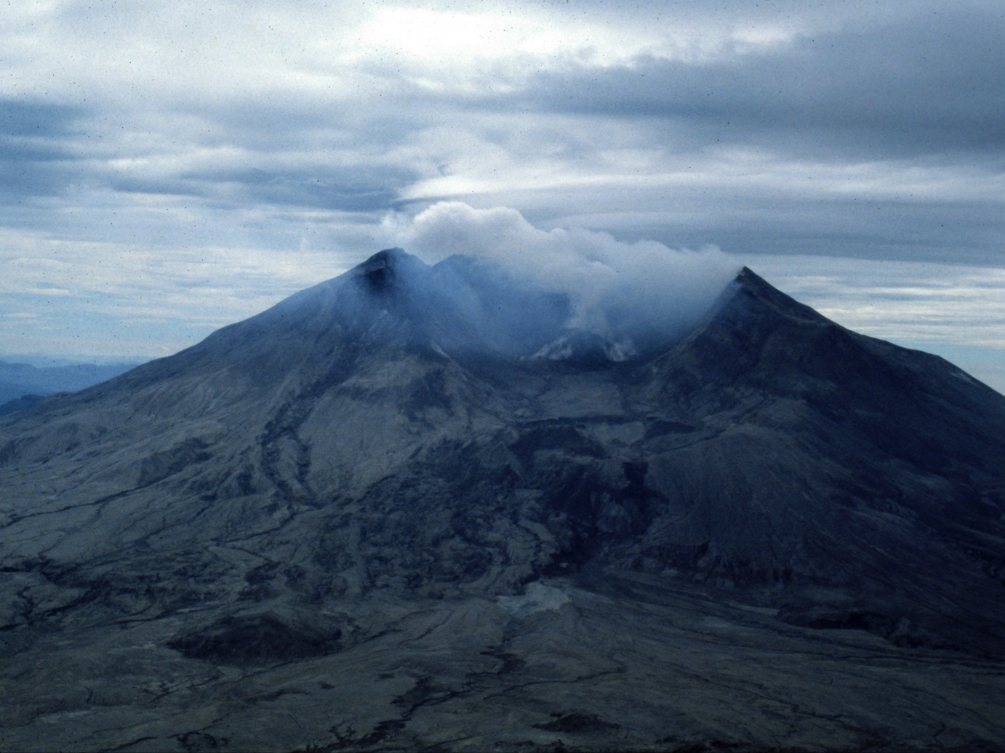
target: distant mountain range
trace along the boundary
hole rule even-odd
[[[685,332],[651,326],[636,338],[576,326],[566,297],[514,281],[487,263],[456,256],[431,267],[400,250],[389,250],[193,347],[74,394],[51,396],[0,423],[0,748],[19,750],[729,750],[1005,750],[1005,398],[943,359],[848,331],[744,269]]]
[[[102,365],[82,363],[61,366],[39,367],[23,363],[13,363],[0,360],[0,415],[17,411],[30,406],[38,397],[60,392],[75,392],[119,375],[138,365],[136,361]]]

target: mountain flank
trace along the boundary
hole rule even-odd
[[[579,327],[568,298],[463,256],[431,265],[393,248],[177,355],[149,363],[78,393],[50,397],[0,420],[0,646],[4,656],[0,743],[19,749],[254,750],[550,749],[611,750],[883,750],[1005,747],[1005,726],[997,719],[1005,648],[1005,398],[942,359],[847,331],[744,269],[695,324],[635,331]]]

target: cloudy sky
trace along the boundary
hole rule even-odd
[[[143,358],[171,353],[308,285],[332,277],[380,248],[409,241],[421,247],[422,215],[459,201],[472,209],[452,213],[476,221],[493,207],[553,238],[556,230],[623,244],[626,253],[654,241],[673,249],[713,247],[849,327],[945,355],[1005,390],[1005,5],[998,0],[829,2],[748,0],[726,2],[566,1],[396,4],[389,2],[75,2],[23,0],[0,9],[0,353]]]

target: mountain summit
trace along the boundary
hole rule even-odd
[[[622,311],[587,318],[563,295],[508,275],[486,262],[454,256],[434,266],[394,248],[183,351],[76,394],[55,396],[0,421],[0,649],[6,652],[8,746],[83,749],[149,744],[159,749],[371,749],[550,746],[558,739],[588,749],[666,749],[718,742],[746,750],[789,745],[857,749],[931,742],[934,696],[957,710],[937,719],[947,740],[1005,743],[1005,727],[981,714],[981,697],[1000,691],[1005,622],[1005,398],[940,358],[849,332],[743,269],[710,310],[679,321],[640,324]],[[829,695],[808,690],[819,671],[839,676]]]

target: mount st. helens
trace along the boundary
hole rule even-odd
[[[699,320],[631,329],[576,329],[567,297],[513,279],[486,263],[455,256],[432,267],[396,249],[173,355],[81,392],[45,399],[29,411],[0,419],[0,641],[7,655],[1,717],[8,748],[293,749],[548,747],[672,749],[714,743],[742,749],[1005,746],[1005,729],[993,712],[1005,648],[1005,398],[941,359],[850,332],[776,290],[745,268]]]

